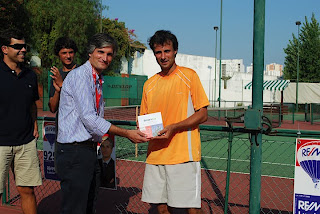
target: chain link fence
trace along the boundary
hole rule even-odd
[[[201,131],[202,149],[202,208],[204,213],[249,213],[250,161],[250,143],[248,134],[233,132],[232,147],[228,144],[229,133],[213,126]],[[128,140],[120,137],[116,137],[116,151],[117,157],[116,166],[117,190],[101,189],[99,192],[97,204],[97,214],[114,213],[156,213],[155,207],[141,201],[141,196],[146,155],[147,151],[147,144],[138,144],[137,147]],[[261,190],[261,213],[292,213],[293,201],[293,184],[295,153],[295,137],[268,136],[264,136],[262,144],[262,169]],[[43,178],[43,185],[35,188],[38,205],[38,213],[44,213],[48,214],[59,213],[61,198],[60,186],[59,182],[45,179],[43,171],[43,153],[41,149],[42,140],[39,140],[39,156]],[[21,201],[14,184],[14,179],[10,172],[5,201],[5,203],[16,206],[20,206]],[[230,182],[228,186],[226,182],[227,178],[228,148],[231,148],[231,157],[229,159],[231,165]],[[134,130],[135,126],[125,125],[119,125],[125,128],[130,128]],[[227,190],[229,194],[227,204],[226,201],[226,194]],[[184,210],[177,210],[177,213],[184,213]]]

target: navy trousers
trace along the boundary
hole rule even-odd
[[[96,148],[82,145],[66,144],[57,143],[55,162],[59,178],[61,179],[61,189],[62,193],[61,214],[95,214],[95,207],[99,185],[100,169],[97,159],[97,155]]]

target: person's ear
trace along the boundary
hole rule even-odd
[[[8,47],[4,45],[1,47],[1,51],[2,51],[4,55],[7,55],[8,51]]]

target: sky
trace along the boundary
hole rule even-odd
[[[221,0],[164,0],[160,1],[148,0],[102,0],[103,5],[109,7],[102,12],[104,17],[112,19],[118,18],[119,21],[124,22],[129,30],[133,28],[138,40],[146,45],[149,37],[153,35],[155,31],[163,29],[169,30],[177,36],[179,44],[178,53],[202,56],[215,57],[216,33],[212,27],[219,26],[217,48],[217,58],[219,58],[220,14],[221,4]],[[285,55],[283,49],[287,47],[289,40],[292,40],[292,34],[298,35],[298,28],[294,22],[301,21],[300,30],[305,22],[305,16],[310,21],[313,12],[319,24],[320,21],[320,0],[265,0],[265,64],[276,63],[284,65]],[[249,66],[252,62],[253,50],[253,28],[254,0],[222,0],[222,59],[243,59],[245,66]]]

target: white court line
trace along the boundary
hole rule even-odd
[[[285,166],[294,166],[294,164],[287,164],[281,163],[265,162],[261,162],[264,164],[276,165]],[[212,159],[216,159],[221,160],[221,159],[223,160],[227,160],[227,158],[212,157],[206,156],[201,156],[204,158]],[[234,159],[230,159],[233,161],[246,162],[250,162],[250,160]]]

